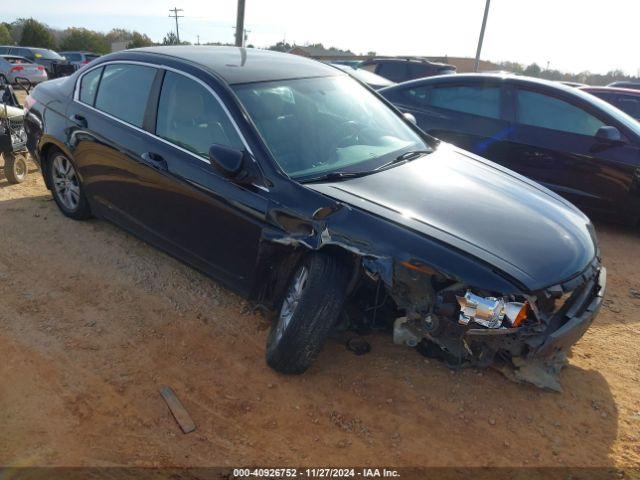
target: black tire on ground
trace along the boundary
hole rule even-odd
[[[305,372],[322,348],[332,327],[336,322],[343,308],[350,274],[349,268],[337,256],[323,253],[314,253],[305,257],[294,271],[277,318],[272,327],[267,340],[266,359],[268,365],[278,372],[289,374],[299,374]],[[287,302],[292,296],[299,298],[297,303]],[[303,280],[301,287],[296,290],[298,284]],[[297,291],[298,295],[293,294]]]
[[[47,168],[45,169],[54,200],[61,211],[64,215],[75,220],[85,220],[92,217],[91,208],[85,195],[83,187],[74,164],[67,156],[57,149],[52,149],[47,156]],[[71,186],[77,188],[77,201],[75,205],[70,205],[68,200],[65,199],[64,194],[56,188],[56,181],[60,179],[56,177],[56,158],[63,162],[64,165],[70,165],[73,173],[67,179]]]
[[[4,174],[10,184],[18,184],[24,182],[28,174],[26,159],[24,155],[20,154],[8,153],[9,152],[3,154],[4,160]]]

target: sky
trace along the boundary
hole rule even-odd
[[[396,0],[392,2],[375,0],[246,0],[246,25],[249,43],[262,48],[283,39],[292,44],[321,43],[363,53],[374,51],[380,55],[475,56],[485,0]],[[640,75],[640,56],[636,51],[640,5],[638,0],[492,0],[482,53],[482,59],[494,61],[514,61],[525,64],[535,62],[544,67],[575,73],[587,70],[598,74],[618,68],[632,75]],[[144,32],[156,41],[175,28],[174,20],[168,16],[170,7],[182,8],[184,17],[180,19],[180,38],[195,43],[199,34],[201,42],[233,42],[237,1],[233,0],[88,0],[24,0],[3,2],[0,21],[11,21],[20,17],[33,17],[56,28],[81,27],[103,31],[118,27]]]

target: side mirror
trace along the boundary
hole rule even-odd
[[[599,142],[603,143],[612,144],[616,144],[623,143],[623,139],[621,133],[616,127],[612,126],[602,126],[596,131],[595,137]]]
[[[410,122],[415,125],[417,125],[417,121],[414,115],[410,113],[407,112],[403,114],[404,118]]]
[[[244,151],[239,150],[218,144],[213,144],[209,150],[209,160],[212,166],[225,177],[232,178],[236,177],[243,170],[244,156]]]

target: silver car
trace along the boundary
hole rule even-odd
[[[48,76],[44,66],[35,63],[23,57],[11,55],[0,55],[0,82],[14,84],[18,83],[18,79],[26,79],[34,85],[47,80]]]

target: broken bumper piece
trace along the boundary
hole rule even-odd
[[[592,280],[569,306],[565,312],[559,313],[563,318],[554,320],[566,320],[558,329],[548,334],[541,345],[525,357],[515,357],[511,359],[511,365],[500,365],[496,368],[509,379],[519,382],[534,384],[538,387],[556,391],[563,391],[557,377],[566,362],[568,350],[581,338],[592,323],[601,308],[606,287],[606,270],[604,266],[599,273],[598,277]]]

